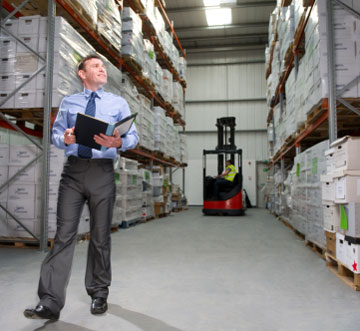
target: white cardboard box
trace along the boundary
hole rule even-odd
[[[337,260],[339,260],[342,264],[347,265],[347,261],[346,256],[347,256],[346,251],[345,240],[345,236],[339,233],[336,233],[336,254]]]
[[[15,100],[14,96],[11,96],[0,108],[3,109],[12,109],[14,108],[14,104]],[[0,102],[1,102],[7,98],[10,93],[4,93],[0,92]]]
[[[14,184],[10,184],[8,190],[8,201],[11,200],[34,200],[35,198],[35,184],[22,184],[16,183]]]
[[[360,172],[353,172],[354,176],[348,172],[342,172],[338,173],[334,173],[335,191],[335,203],[341,204],[345,204],[351,202],[360,202]]]
[[[37,156],[37,147],[34,145],[10,145],[9,161],[9,165],[14,165],[23,166],[27,164]]]
[[[335,185],[334,178],[330,175],[321,175],[320,178],[322,190],[322,200],[325,201],[335,201]]]
[[[0,166],[8,166],[9,164],[9,145],[7,144],[0,144]]]
[[[9,37],[2,37],[0,40],[0,56],[5,58],[8,57],[15,57],[16,55],[16,50],[17,44],[15,40],[13,38]]]
[[[0,164],[0,185],[1,185],[7,181],[8,177],[8,168],[10,167],[6,166],[1,166]]]
[[[35,184],[35,166],[33,165],[20,173],[15,179],[12,183],[16,183],[17,184],[22,183],[31,184]],[[22,167],[23,166],[9,166],[9,178],[10,178],[18,172]]]
[[[7,205],[9,211],[15,216],[20,219],[34,219],[35,217],[35,199],[30,199],[28,200],[8,200]],[[8,219],[12,219],[11,216],[8,215]]]
[[[15,70],[16,57],[2,57],[0,60],[0,72],[1,74],[8,73],[12,74],[16,71]]]
[[[15,77],[15,87],[17,88],[27,80],[29,79],[32,74],[33,73],[22,73],[20,74],[16,74]],[[33,78],[21,88],[20,92],[26,91],[34,91],[36,88],[36,77]]]
[[[347,204],[339,206],[339,210],[343,208],[344,211],[346,215],[347,221],[347,229],[343,229],[339,230],[342,232],[344,231],[346,235],[355,238],[360,238],[360,203],[352,203],[352,202]]]
[[[36,92],[35,90],[33,91],[20,91],[15,94],[15,108],[36,108]]]
[[[326,231],[333,232],[338,232],[340,229],[340,219],[339,206],[330,201],[327,202],[323,201],[323,214],[324,228]]]
[[[30,48],[34,51],[36,52],[38,51],[39,37],[40,36],[36,35],[26,34],[27,35],[23,35],[19,36],[19,39]],[[22,43],[18,42],[17,41],[16,52],[19,53],[31,53],[29,49],[22,45]]]
[[[27,16],[21,17],[19,18],[18,35],[25,35],[32,34],[37,35],[39,31],[40,19],[40,15],[35,15],[33,16]]]
[[[356,244],[350,243],[345,240],[346,254],[346,266],[352,271],[357,274],[359,274],[360,272],[360,245]]]
[[[0,77],[0,89],[1,93],[5,91],[5,92],[9,92],[14,90],[15,88],[15,75],[10,73],[6,74],[1,74]]]
[[[12,20],[7,20],[5,24],[4,23],[5,28],[15,35],[16,37],[18,33],[19,20],[15,19]]]
[[[331,144],[331,147],[334,148],[334,154],[335,164],[336,170],[360,170],[360,157],[359,159],[360,151],[360,137],[354,137],[346,136],[337,140]]]

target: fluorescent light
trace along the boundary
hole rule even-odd
[[[221,1],[222,0],[203,0],[204,7],[205,6],[207,7],[212,6],[219,6]]]
[[[220,9],[211,9],[204,11],[206,12],[206,16],[207,22],[209,26],[222,25],[232,24],[232,20],[231,9],[229,8],[222,8]]]
[[[215,6],[220,6],[225,5],[225,6],[229,4],[236,4],[237,1],[235,0],[203,0],[203,2],[204,6],[208,7]]]

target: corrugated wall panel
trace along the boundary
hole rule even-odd
[[[194,65],[188,66],[187,75],[188,86],[186,100],[194,102],[187,103],[185,113],[188,148],[188,164],[185,177],[185,193],[190,204],[197,205],[202,205],[202,167],[203,149],[215,149],[217,142],[217,129],[215,125],[217,117],[234,116],[237,124],[235,141],[236,147],[243,149],[243,159],[264,160],[268,159],[266,125],[265,81],[264,76],[265,67],[263,63],[249,64],[234,64],[236,62],[254,61],[250,52],[240,52],[237,58],[233,52],[227,54],[205,54],[201,57],[193,54],[194,62],[188,61]],[[208,175],[217,175],[217,163],[215,158],[209,159]],[[212,65],[204,66],[204,63],[219,63],[223,65]],[[265,58],[257,52],[257,60]],[[229,61],[233,63],[228,65],[223,63]],[[210,100],[219,102],[207,102]],[[199,103],[193,101],[204,101]],[[249,99],[257,100],[245,101]]]
[[[187,72],[187,78],[188,86],[186,96],[186,100],[198,100],[200,96],[202,100],[211,100],[222,99],[226,98],[227,94],[226,67],[224,66],[208,66],[204,67],[190,67]]]

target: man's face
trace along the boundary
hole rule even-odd
[[[105,84],[106,84],[107,80],[107,74],[105,66],[101,60],[96,58],[94,58],[87,60],[84,64],[84,70],[79,70],[79,75],[83,82],[86,88],[87,87],[100,87]]]

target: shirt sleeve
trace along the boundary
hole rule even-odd
[[[55,146],[61,149],[65,149],[66,147],[65,143],[64,142],[64,133],[65,131],[68,127],[67,115],[68,109],[68,102],[66,98],[66,96],[62,101],[60,105],[56,119],[53,125],[52,134],[52,141]]]

